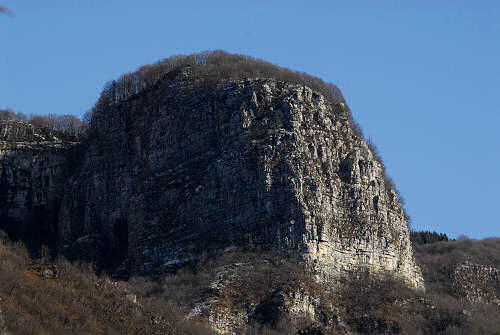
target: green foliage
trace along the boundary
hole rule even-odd
[[[410,234],[411,241],[415,244],[420,244],[418,245],[440,242],[449,240],[446,234],[442,233],[433,232],[427,231],[421,231],[419,232],[411,231]]]

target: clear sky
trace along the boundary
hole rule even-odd
[[[0,5],[12,9],[13,17],[0,13],[0,108],[8,107],[27,114],[68,113],[80,116],[92,106],[105,82],[144,65],[172,55],[218,49],[254,56],[291,69],[304,71],[339,86],[366,136],[371,138],[378,147],[397,186],[405,198],[414,229],[443,231],[453,237],[463,234],[476,238],[500,236],[500,133],[500,1],[381,1],[294,1],[245,1],[61,0],[0,0]]]

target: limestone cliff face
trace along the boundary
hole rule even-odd
[[[56,234],[57,216],[64,182],[63,175],[67,151],[74,143],[56,133],[43,128],[38,128],[26,123],[15,121],[0,121],[0,228],[7,230],[14,238],[51,232]]]
[[[393,271],[415,287],[424,287],[420,271],[414,262],[404,212],[393,190],[386,186],[381,165],[373,156],[365,141],[353,130],[348,112],[342,103],[333,104],[309,88],[268,79],[255,79],[204,85],[185,72],[174,78],[166,79],[151,89],[123,102],[113,104],[106,110],[95,113],[91,128],[92,139],[78,172],[72,178],[66,191],[60,214],[59,235],[61,248],[70,253],[90,249],[117,256],[122,264],[118,269],[144,272],[163,271],[198,257],[207,252],[220,252],[235,246],[276,248],[301,254],[320,280],[327,280],[358,266],[367,266],[375,270]]]

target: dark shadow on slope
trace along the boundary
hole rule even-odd
[[[46,208],[38,207],[32,208],[29,216],[23,221],[17,220],[7,216],[5,212],[0,217],[0,229],[6,232],[10,240],[15,241],[20,241],[24,243],[29,252],[31,257],[35,258],[39,257],[42,246],[46,246],[49,248],[51,256],[55,258],[57,251],[57,219],[54,214],[58,212],[58,206],[54,206],[54,208]]]

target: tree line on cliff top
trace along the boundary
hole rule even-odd
[[[291,83],[304,85],[321,93],[328,100],[334,102],[344,101],[340,89],[336,86],[321,79],[299,71],[293,71],[253,57],[239,54],[232,54],[218,50],[216,51],[204,52],[188,55],[178,55],[166,58],[153,64],[140,67],[137,71],[124,74],[117,79],[106,83],[95,106],[85,114],[82,121],[73,115],[27,115],[7,109],[0,110],[0,120],[17,120],[63,132],[80,137],[85,131],[86,125],[90,123],[92,116],[96,111],[108,109],[109,104],[126,100],[155,86],[169,74],[179,69],[189,67],[193,74],[202,79],[204,85],[211,85],[221,80],[240,80],[248,78],[270,78]]]
[[[0,109],[0,120],[18,121],[28,123],[36,127],[44,127],[54,131],[62,132],[79,140],[85,133],[87,123],[73,115],[68,114],[60,115],[53,114],[41,115],[27,115],[21,112],[16,112],[10,109]]]
[[[216,51],[204,52],[188,55],[178,55],[166,58],[156,63],[140,67],[137,71],[124,74],[117,79],[106,83],[95,106],[81,120],[72,115],[27,115],[7,109],[0,110],[0,120],[16,120],[30,123],[36,126],[41,126],[79,136],[85,131],[85,125],[89,123],[93,114],[97,111],[108,109],[109,104],[126,100],[155,86],[169,74],[179,69],[189,67],[193,74],[202,79],[204,85],[211,85],[221,80],[240,80],[248,78],[270,78],[291,83],[304,85],[319,92],[328,100],[334,103],[344,101],[341,91],[338,87],[321,79],[299,71],[295,71],[275,65],[269,62],[249,56],[238,54],[232,54],[218,50]],[[354,125],[354,130],[358,130],[358,126]]]
[[[166,75],[182,67],[189,67],[193,73],[203,79],[205,83],[213,83],[220,80],[239,80],[249,78],[274,78],[278,80],[296,84],[302,84],[322,93],[326,99],[335,102],[343,101],[342,94],[338,87],[321,79],[299,71],[295,71],[275,65],[269,62],[246,55],[229,53],[219,50],[186,55],[178,55],[163,59],[154,64],[142,66],[136,72],[126,73],[117,79],[107,82],[101,94],[101,99],[113,102],[119,102],[144,91],[160,82]]]

